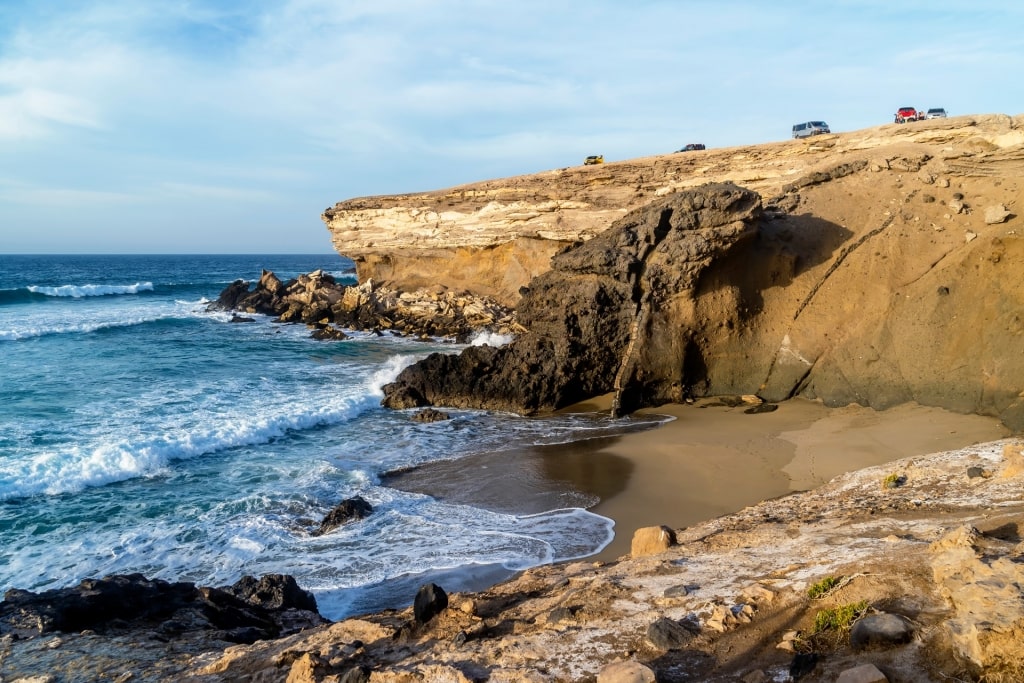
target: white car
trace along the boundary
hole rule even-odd
[[[926,111],[924,118],[927,119],[943,118],[947,118],[947,114],[944,108],[931,108]]]

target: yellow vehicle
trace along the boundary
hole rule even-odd
[[[586,157],[583,165],[589,165],[600,164],[604,163],[603,155],[594,155]]]

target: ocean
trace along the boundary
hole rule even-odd
[[[338,255],[86,255],[60,256],[0,255],[0,591],[15,588],[37,591],[74,585],[85,578],[137,571],[151,578],[218,586],[236,582],[242,575],[290,574],[315,594],[322,614],[330,619],[410,604],[418,585],[433,580],[449,590],[478,588],[530,566],[592,555],[608,545],[614,532],[614,521],[587,511],[599,500],[565,482],[535,480],[504,486],[519,475],[514,467],[467,473],[464,486],[495,495],[466,505],[451,497],[389,488],[385,474],[444,459],[458,477],[460,460],[483,454],[507,453],[511,462],[522,449],[584,440],[653,427],[660,417],[611,419],[598,414],[568,413],[536,418],[484,411],[450,410],[451,420],[423,425],[410,419],[413,412],[380,408],[381,388],[408,364],[434,351],[455,353],[462,347],[446,340],[422,341],[360,332],[343,341],[313,341],[306,326],[280,324],[260,315],[255,323],[231,323],[231,313],[207,311],[208,305],[234,279],[256,280],[266,268],[285,280],[320,268],[349,284],[356,283],[353,262]],[[322,535],[313,534],[324,515],[343,499],[359,494],[374,506],[372,516]],[[507,344],[507,340],[482,336],[473,343]]]

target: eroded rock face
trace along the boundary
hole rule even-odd
[[[530,412],[556,409],[598,394],[619,390],[624,409],[635,408],[643,402],[681,400],[690,384],[704,380],[695,370],[701,363],[694,355],[694,340],[701,332],[675,313],[692,305],[702,276],[714,261],[757,234],[761,213],[758,194],[726,183],[677,193],[629,213],[601,235],[553,258],[551,271],[533,280],[517,308],[517,319],[528,331],[500,350],[485,346],[468,349],[458,356],[435,354],[403,371],[395,382],[384,387],[385,405],[398,408],[439,404],[463,407],[484,407]],[[657,335],[667,335],[652,351],[650,341]]]

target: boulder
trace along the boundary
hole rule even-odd
[[[447,608],[448,604],[448,597],[446,593],[440,586],[430,583],[420,587],[414,599],[414,618],[417,623],[424,624],[428,622]]]
[[[370,503],[360,496],[343,500],[325,516],[314,535],[321,535],[351,521],[364,519],[372,513],[373,509]]]
[[[680,649],[689,644],[693,639],[696,633],[679,622],[663,617],[650,624],[647,631],[647,639],[657,648],[665,651]]]
[[[887,678],[874,664],[868,663],[842,671],[836,680],[836,683],[889,683]]]
[[[658,526],[640,528],[634,534],[631,545],[631,556],[636,557],[659,554],[675,544],[676,540],[675,532],[667,526]]]
[[[1002,204],[998,204],[986,207],[984,214],[984,219],[985,223],[990,225],[1003,223],[1013,214]]]
[[[632,661],[616,662],[606,665],[597,675],[597,683],[653,683],[657,680],[654,672],[648,667],[638,662]]]
[[[850,640],[851,646],[857,650],[874,647],[890,648],[905,644],[912,640],[914,631],[910,624],[901,616],[887,613],[868,615],[858,620],[851,629]]]

